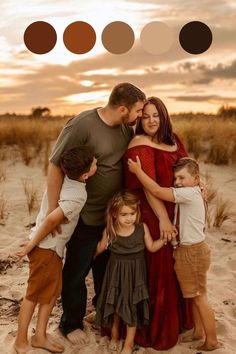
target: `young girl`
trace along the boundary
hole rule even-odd
[[[126,324],[127,332],[122,354],[128,354],[132,353],[136,328],[148,323],[149,318],[148,301],[148,293],[146,283],[146,269],[144,253],[145,245],[150,252],[155,252],[161,248],[166,242],[161,239],[153,241],[151,237],[147,226],[140,222],[140,217],[139,200],[135,195],[127,191],[117,193],[110,201],[107,210],[107,226],[104,231],[102,239],[98,244],[96,254],[103,252],[108,246],[111,252],[104,278],[101,293],[98,300],[96,323],[101,326],[111,328],[111,334],[110,351],[118,351],[119,329],[120,319]]]

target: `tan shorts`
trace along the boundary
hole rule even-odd
[[[26,297],[28,300],[42,304],[50,303],[51,300],[59,296],[61,292],[62,284],[62,260],[55,251],[49,249],[45,249],[36,247],[28,254],[29,262],[29,274],[28,285],[26,293]]]
[[[181,245],[174,251],[175,265],[174,267],[184,298],[192,298],[202,294],[206,293],[206,273],[209,268],[210,264],[210,249],[206,242],[205,241],[192,245]]]

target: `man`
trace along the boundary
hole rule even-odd
[[[48,174],[48,197],[49,213],[56,208],[64,175],[59,164],[61,154],[65,150],[84,143],[94,149],[98,167],[96,174],[88,180],[87,187],[88,199],[82,211],[76,228],[67,246],[67,251],[63,274],[62,302],[63,312],[60,324],[60,330],[73,344],[81,344],[86,342],[86,336],[83,330],[83,320],[86,311],[87,291],[85,279],[92,266],[95,292],[97,298],[101,286],[107,258],[104,254],[100,256],[93,263],[93,258],[97,243],[101,239],[105,221],[105,211],[108,200],[118,191],[122,188],[122,157],[133,134],[133,129],[127,125],[134,123],[141,114],[145,99],[145,95],[140,89],[129,83],[121,83],[114,87],[109,98],[108,104],[104,107],[83,112],[69,121],[64,128],[59,136],[50,159]]]

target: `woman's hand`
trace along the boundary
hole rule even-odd
[[[170,241],[175,238],[178,232],[176,228],[171,222],[169,219],[170,218],[165,218],[163,217],[159,219],[159,220],[160,238],[164,240],[166,242]]]
[[[136,162],[130,158],[128,160],[128,165],[129,171],[135,174],[137,174],[138,171],[142,169],[141,163],[139,158],[140,157],[136,156]]]

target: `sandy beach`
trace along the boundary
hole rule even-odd
[[[34,222],[37,212],[37,208],[29,215],[22,181],[26,181],[37,189],[37,197],[39,205],[45,185],[46,177],[37,163],[26,166],[17,158],[15,162],[3,161],[5,178],[0,181],[0,196],[6,200],[5,218],[0,220],[1,241],[0,246],[0,271],[1,275],[0,292],[0,306],[1,310],[0,331],[0,353],[7,354],[14,353],[13,346],[16,334],[19,305],[25,293],[28,270],[27,259],[19,259],[14,255],[20,244],[27,239],[30,223]],[[215,312],[218,337],[223,346],[215,351],[216,354],[234,354],[236,350],[236,296],[235,292],[236,274],[236,217],[223,223],[222,228],[213,228],[207,229],[207,239],[212,251],[212,263],[208,275],[209,298]],[[99,331],[93,327],[93,321],[95,314],[91,301],[93,294],[93,282],[90,274],[87,279],[88,294],[87,315],[85,319],[85,330],[89,337],[89,344],[84,347],[74,346],[61,336],[57,328],[61,312],[60,299],[53,311],[49,324],[49,334],[65,346],[64,354],[108,353],[108,338],[100,336]],[[232,202],[232,211],[236,212],[236,184],[235,171],[234,167],[209,165],[201,164],[202,171],[206,171],[211,175],[213,184],[219,193],[226,199]],[[191,349],[189,343],[179,343],[169,351],[158,351],[148,348],[136,348],[136,353],[159,353],[184,354],[197,353],[196,349]],[[47,351],[38,349],[32,349],[28,354],[43,354]],[[35,317],[30,327],[29,335],[33,335],[35,324]]]

